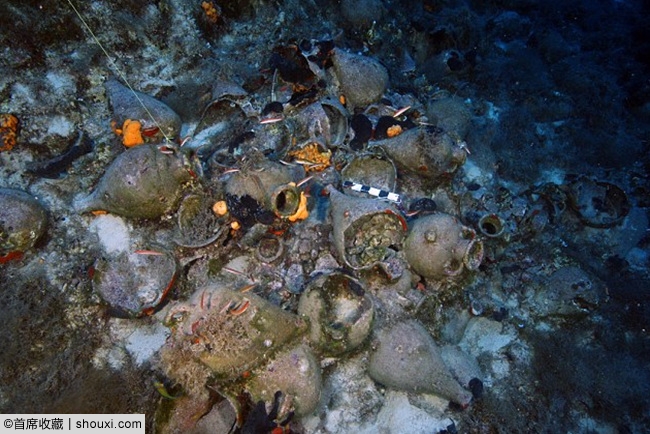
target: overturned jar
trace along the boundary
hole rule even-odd
[[[291,116],[286,121],[298,143],[318,141],[323,143],[328,147],[339,147],[344,141],[349,131],[348,121],[349,113],[341,103],[331,98],[325,98],[301,109]]]
[[[436,213],[417,219],[412,226],[405,241],[404,250],[407,260],[413,269],[421,276],[432,279],[442,279],[458,275],[465,269],[475,271],[481,264],[483,257],[483,243],[477,238],[474,230],[463,225],[456,217],[442,213]]]
[[[363,107],[379,100],[386,90],[389,81],[389,77],[387,69],[375,59],[369,57],[347,52],[341,49],[333,49],[332,61],[335,75],[340,84],[340,89],[350,105],[356,107]]]
[[[320,368],[310,348],[303,344],[302,337],[308,328],[308,322],[296,315],[287,311],[252,293],[230,289],[225,283],[221,282],[198,289],[189,301],[173,306],[167,316],[167,323],[172,329],[172,334],[160,352],[161,367],[168,377],[181,385],[189,397],[200,400],[208,398],[208,387],[226,397],[234,404],[245,390],[256,400],[269,400],[279,389],[291,405],[286,411],[294,411],[298,414],[306,414],[312,411],[318,403],[321,387]]]
[[[107,211],[124,217],[143,218],[157,218],[172,210],[177,204],[182,194],[184,184],[192,179],[194,172],[191,162],[184,154],[165,145],[141,145],[126,150],[115,159],[108,168],[91,195],[76,202],[75,207],[78,212]]]
[[[222,380],[230,380],[238,377],[245,371],[264,363],[273,354],[295,340],[307,330],[307,323],[297,316],[286,311],[251,293],[243,293],[229,289],[224,286],[216,286],[199,289],[191,300],[172,309],[168,317],[168,323],[176,324],[171,339],[163,349],[162,356],[168,375],[182,383],[190,362],[198,363],[208,368],[214,376]]]
[[[447,399],[465,408],[470,404],[473,395],[461,386],[454,378],[449,368],[445,364],[440,349],[425,328],[420,323],[413,320],[408,320],[383,329],[377,333],[377,342],[370,356],[368,367],[368,374],[374,380],[392,389],[415,393],[431,393]]]
[[[420,127],[407,130],[394,137],[369,143],[373,146],[381,147],[395,163],[398,169],[412,173],[435,182],[441,182],[449,179],[451,175],[466,162],[466,151],[441,129],[433,127]]]
[[[285,166],[278,163],[266,162],[256,169],[239,171],[233,174],[227,181],[225,190],[229,200],[229,210],[232,203],[236,203],[243,198],[250,198],[257,202],[263,208],[274,213],[277,217],[288,218],[296,214],[301,206],[301,193],[296,184],[305,174],[304,168],[296,166]]]
[[[407,225],[405,220],[393,204],[379,199],[370,199],[351,197],[341,193],[331,186],[327,186],[330,196],[330,214],[332,218],[334,244],[339,257],[346,265],[354,269],[361,269],[370,267],[392,257],[396,251],[400,249],[407,229]]]
[[[98,293],[107,304],[111,315],[123,318],[132,318],[150,315],[159,309],[176,281],[178,269],[178,264],[172,254],[164,249],[157,247],[153,250],[139,250],[132,253],[123,252],[114,257],[100,257],[94,264],[92,281],[94,290]]]
[[[110,102],[114,121],[118,127],[122,127],[126,121],[135,120],[143,124],[141,132],[148,142],[157,142],[164,138],[173,139],[178,138],[181,128],[181,117],[163,102],[149,95],[136,91],[125,86],[115,79],[111,78],[104,83]],[[157,121],[147,121],[153,118]]]

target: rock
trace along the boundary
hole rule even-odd
[[[584,270],[574,266],[567,266],[559,269],[550,276],[543,290],[538,293],[535,298],[536,304],[536,313],[541,316],[558,315],[570,315],[583,314],[596,309],[606,297],[603,284],[597,279],[588,275]]]
[[[460,348],[469,354],[477,356],[483,353],[487,353],[494,354],[512,342],[515,338],[514,334],[503,330],[503,323],[483,317],[474,317],[469,321],[462,339],[459,344]]]
[[[356,28],[369,28],[374,22],[379,21],[382,17],[384,10],[381,0],[342,0],[340,5],[342,14],[345,19]]]
[[[453,377],[442,358],[439,349],[432,338],[420,323],[413,321],[406,321],[397,324],[391,328],[380,332],[378,339],[379,343],[377,349],[371,354],[368,370],[369,375],[376,381],[390,388],[415,393],[429,393],[441,396],[464,407],[468,406],[472,398],[471,393],[463,389]]]
[[[114,215],[107,214],[105,215],[100,215],[93,219],[89,227],[90,231],[96,233],[103,251],[107,254],[112,255],[128,251],[131,246],[131,236],[129,228],[123,219]]]
[[[405,392],[389,391],[386,395],[386,401],[377,416],[377,420],[369,426],[364,426],[361,433],[366,434],[381,432],[395,433],[404,432],[407,426],[409,433],[442,433],[449,425],[450,419],[445,417],[441,414],[436,414],[428,409],[422,408],[413,404],[409,396]]]

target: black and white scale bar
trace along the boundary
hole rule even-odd
[[[401,203],[400,195],[386,190],[382,190],[377,188],[349,181],[343,181],[343,188],[349,188],[354,191],[366,193],[372,196],[382,199],[388,200],[397,203]]]

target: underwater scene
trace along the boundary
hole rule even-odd
[[[0,413],[145,414],[147,433],[441,434],[462,433],[650,433],[650,0],[112,0],[6,0],[0,18]]]

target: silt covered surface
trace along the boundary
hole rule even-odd
[[[297,90],[313,89],[317,96],[339,97],[327,59],[311,59],[325,75],[309,74],[294,45],[307,52],[303,39],[368,57],[387,70],[390,82],[374,108],[349,106],[349,119],[362,112],[377,122],[388,106],[413,106],[406,120],[442,130],[466,152],[466,162],[457,171],[440,177],[418,176],[418,167],[398,170],[397,191],[406,199],[433,198],[437,212],[449,213],[476,231],[486,249],[481,267],[451,280],[420,279],[403,260],[402,245],[389,245],[380,265],[361,270],[347,268],[373,300],[376,320],[365,344],[339,357],[318,359],[323,374],[320,403],[312,413],[290,423],[293,431],[311,433],[448,430],[452,420],[458,432],[647,432],[650,427],[648,374],[650,317],[648,131],[650,123],[649,40],[644,18],[650,11],[646,1],[553,2],[517,1],[364,1],[364,11],[330,1],[216,2],[217,19],[198,1],[122,2],[75,2],[80,13],[116,64],[108,60],[67,2],[46,4],[30,1],[6,5],[1,18],[0,112],[14,114],[20,121],[15,147],[0,152],[0,187],[24,190],[47,210],[47,230],[33,247],[0,263],[0,411],[7,413],[146,413],[149,430],[169,419],[171,401],[156,389],[162,383],[171,396],[211,382],[201,367],[190,385],[175,384],[160,365],[159,350],[172,332],[166,317],[174,307],[190,300],[195,290],[218,280],[236,291],[244,288],[295,315],[302,291],[315,274],[347,267],[334,246],[328,198],[320,194],[328,184],[341,191],[340,169],[354,155],[374,148],[362,145],[333,147],[332,166],[300,187],[309,194],[309,219],[292,223],[276,220],[247,197],[246,226],[237,233],[222,216],[219,228],[199,235],[179,232],[176,211],[151,219],[80,214],[73,205],[92,193],[110,164],[126,151],[110,125],[115,117],[103,84],[110,78],[128,82],[137,90],[168,104],[182,119],[181,138],[194,133],[211,103],[227,94],[228,106],[261,116],[272,99],[311,98]],[[365,366],[383,331],[405,320],[419,322],[441,348],[448,344],[467,357],[484,386],[465,410],[434,396],[386,386],[368,377]],[[161,305],[134,318],[117,318],[93,285],[94,265],[99,258],[109,260],[121,250],[155,252],[171,248],[181,271]],[[253,140],[235,125],[233,137],[225,139],[217,118],[211,131],[228,159],[201,157],[201,169],[184,185],[210,204],[222,198],[231,167],[252,173],[267,159],[281,159],[270,151],[245,161],[237,153]],[[504,221],[504,235],[494,238],[480,232],[481,216],[495,214]],[[92,140],[92,150],[65,155],[77,143],[80,129]],[[626,203],[615,211],[606,191],[626,194]],[[615,223],[601,227],[592,221],[608,213],[619,212]],[[266,130],[270,143],[286,134],[279,123]],[[279,250],[271,255],[255,253],[261,239]],[[55,160],[46,173],[27,169]],[[461,359],[448,372],[462,379]],[[245,305],[239,304],[223,310],[238,313]],[[404,220],[414,218],[405,201]]]

